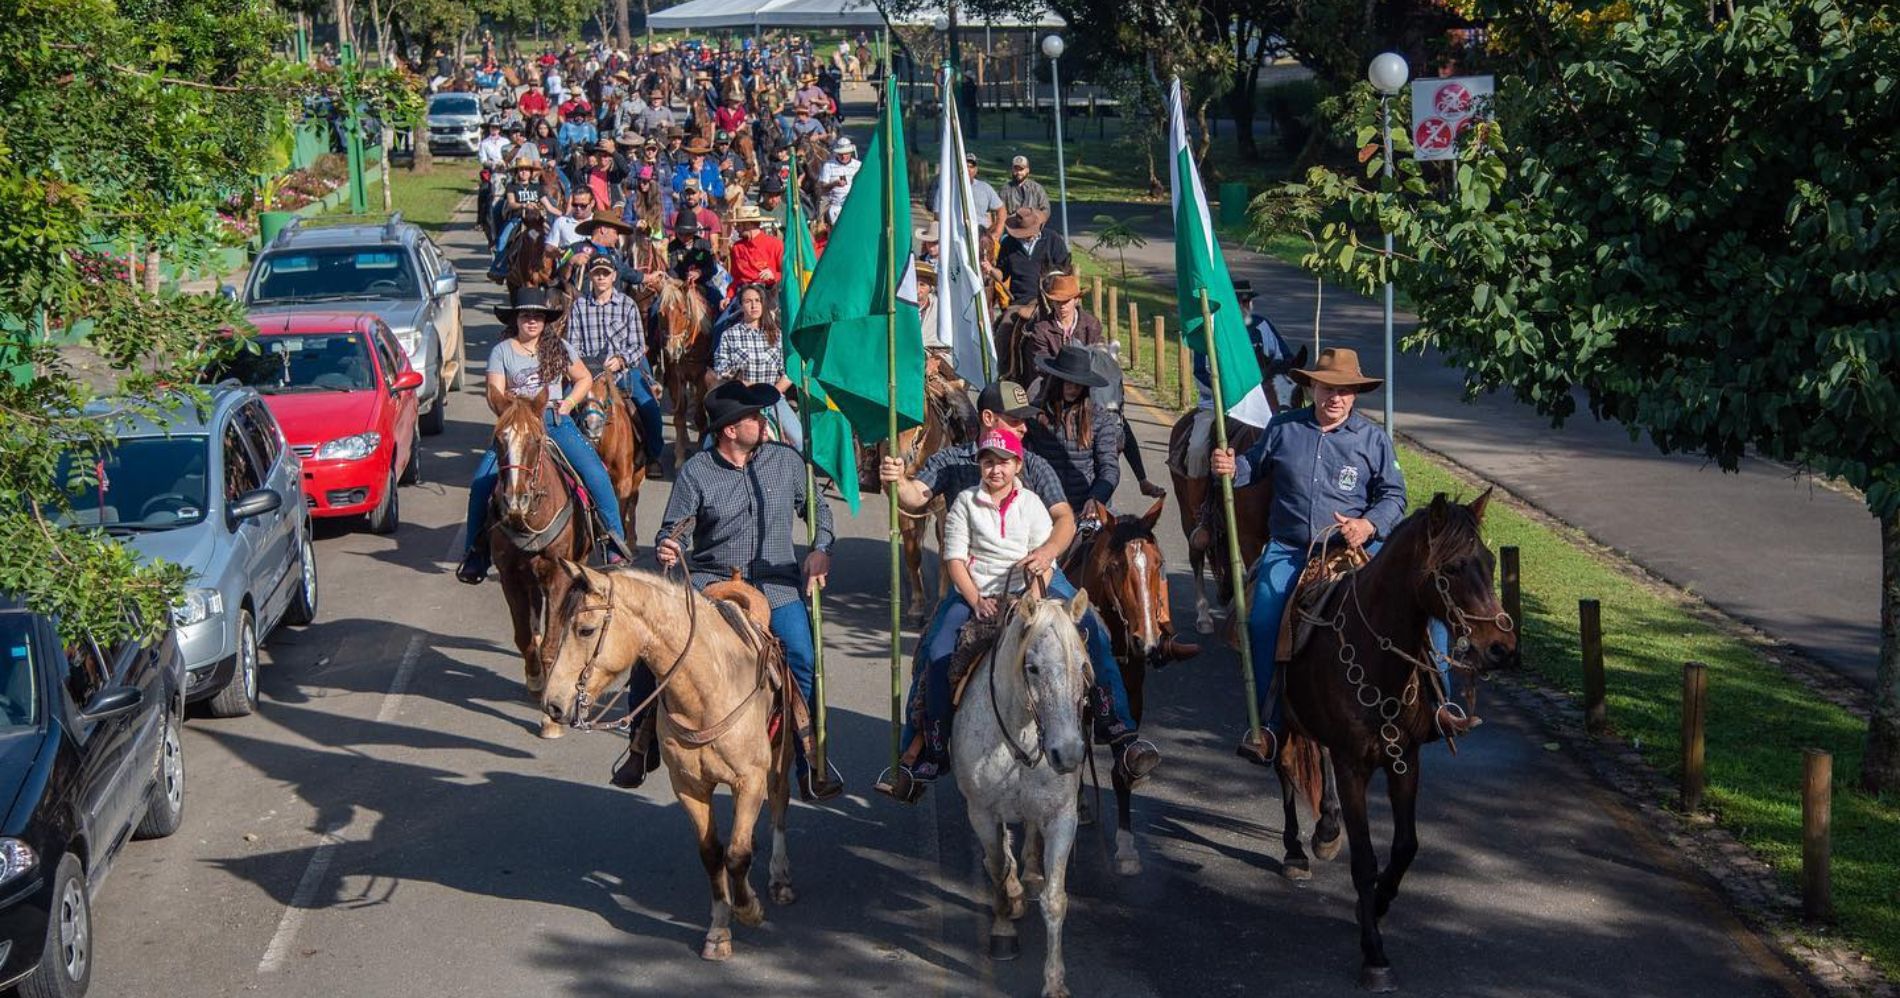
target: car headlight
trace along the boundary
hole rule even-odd
[[[39,861],[35,850],[25,842],[14,838],[0,838],[0,884],[8,883],[36,868]]]
[[[173,618],[175,625],[182,627],[197,624],[222,613],[224,609],[221,592],[214,588],[197,588],[185,591],[183,599],[173,608]]]
[[[407,357],[416,368],[420,369],[419,353],[422,343],[422,337],[419,328],[408,328],[404,329],[392,329],[393,334]]]
[[[373,454],[380,443],[380,433],[372,431],[328,441],[319,447],[315,455],[317,459],[334,459],[355,460],[365,458]]]

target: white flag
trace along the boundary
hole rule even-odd
[[[935,203],[940,235],[935,330],[926,330],[926,338],[934,345],[950,347],[958,375],[975,388],[985,387],[997,377],[997,366],[982,276],[979,232],[955,102],[946,100],[944,106],[940,149],[939,182]],[[945,69],[943,93],[955,93],[949,69]]]

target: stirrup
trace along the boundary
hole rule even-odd
[[[648,774],[656,768],[652,756],[647,753],[633,751],[630,747],[625,749],[617,759],[610,776],[610,784],[623,789],[637,789],[642,785]]]
[[[466,555],[455,571],[455,576],[458,581],[468,585],[481,585],[485,580],[488,573],[488,566],[477,568],[475,562],[477,556],[474,551]]]
[[[1157,747],[1150,741],[1137,737],[1127,741],[1118,751],[1115,766],[1127,776],[1131,785],[1137,784],[1146,778],[1160,764],[1161,758]],[[1128,764],[1129,756],[1138,749],[1146,749],[1145,765],[1138,769]]]
[[[873,786],[875,791],[906,805],[913,805],[923,796],[929,786],[927,782],[917,779],[911,768],[900,764],[896,768],[887,767],[880,774]]]
[[[1440,704],[1434,714],[1434,723],[1441,737],[1450,738],[1465,735],[1483,723],[1481,719],[1468,715],[1462,706],[1452,701],[1447,701]]]
[[[1272,766],[1277,758],[1279,747],[1279,736],[1270,728],[1263,726],[1257,729],[1258,739],[1253,731],[1245,733],[1236,749],[1236,753],[1240,758],[1260,766]]]
[[[801,799],[808,802],[822,802],[831,800],[842,794],[844,789],[841,773],[827,759],[826,774],[815,780],[812,771],[808,766],[799,776],[798,781]]]

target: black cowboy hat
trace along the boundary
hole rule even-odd
[[[558,316],[563,313],[563,308],[551,297],[549,289],[544,287],[522,287],[511,292],[509,304],[495,306],[495,315],[504,324],[512,323],[521,312],[539,312],[550,318]]]
[[[721,429],[742,419],[750,417],[776,404],[780,398],[780,392],[770,384],[748,385],[739,381],[726,381],[710,391],[703,400],[708,434],[717,434]]]
[[[1237,298],[1251,298],[1256,297],[1254,289],[1250,280],[1242,278],[1233,280],[1233,291]]]
[[[764,195],[785,193],[786,187],[785,181],[775,173],[771,173],[760,181],[760,193]]]
[[[1061,380],[1083,385],[1092,388],[1108,387],[1108,380],[1094,370],[1094,362],[1090,349],[1078,344],[1071,343],[1063,346],[1055,358],[1038,358],[1035,366],[1039,372]]]
[[[588,237],[601,228],[610,228],[625,236],[631,236],[635,234],[635,229],[619,218],[608,215],[597,215],[575,226],[575,233],[582,237]]]

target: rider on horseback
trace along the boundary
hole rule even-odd
[[[1383,380],[1362,374],[1355,350],[1328,347],[1312,369],[1291,371],[1291,378],[1312,392],[1313,407],[1276,415],[1252,451],[1237,458],[1232,449],[1215,450],[1210,461],[1214,474],[1232,477],[1237,488],[1261,476],[1270,481],[1273,495],[1268,527],[1270,540],[1254,569],[1247,625],[1256,689],[1264,722],[1262,742],[1245,735],[1237,753],[1256,764],[1269,765],[1276,757],[1284,727],[1281,700],[1275,687],[1279,633],[1288,602],[1315,543],[1362,548],[1371,555],[1403,516],[1407,503],[1405,484],[1387,431],[1352,411],[1358,393],[1379,388]],[[1448,630],[1436,618],[1430,624],[1431,642],[1449,691]],[[1444,730],[1459,734],[1473,723],[1455,708],[1441,704],[1437,721]]]
[[[623,393],[638,413],[645,460],[651,475],[657,468],[664,441],[662,413],[652,391],[653,378],[646,352],[646,339],[639,306],[617,287],[619,279],[616,260],[598,255],[587,264],[587,292],[570,305],[568,333],[583,359],[617,381]]]
[[[523,145],[517,151],[509,167],[511,176],[502,193],[501,204],[503,224],[496,242],[495,256],[491,262],[490,274],[498,274],[503,271],[511,238],[520,225],[522,216],[531,210],[553,213],[554,207],[545,194],[540,178],[541,161],[538,151],[533,145]]]

